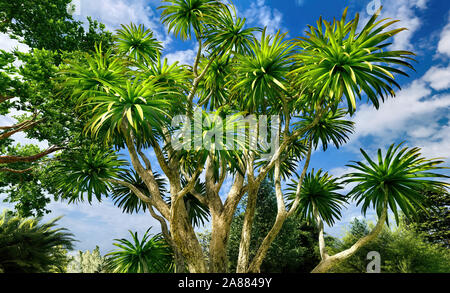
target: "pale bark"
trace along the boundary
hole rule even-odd
[[[327,272],[341,262],[355,254],[358,250],[372,241],[380,234],[386,221],[388,208],[387,203],[387,199],[385,199],[384,207],[381,215],[376,225],[370,233],[364,237],[360,239],[353,245],[350,248],[331,256],[327,256],[310,272],[315,273],[325,273]]]
[[[311,160],[312,147],[311,140],[308,143],[308,151],[305,163],[297,187],[296,194],[296,198],[290,210],[286,211],[283,194],[281,188],[281,180],[280,167],[279,162],[275,164],[275,188],[277,199],[277,206],[278,208],[276,220],[271,229],[266,236],[260,246],[249,267],[249,272],[259,272],[263,261],[266,256],[269,249],[272,243],[281,230],[285,221],[288,217],[292,216],[297,208],[300,198],[300,192],[303,181],[309,166],[310,158]]]
[[[281,229],[283,224],[287,217],[287,213],[284,201],[281,185],[281,180],[280,159],[278,159],[275,165],[274,175],[275,179],[275,190],[278,210],[276,219],[274,225],[264,239],[257,252],[253,260],[248,269],[248,272],[255,273],[260,273],[260,267],[269,248],[271,244]]]
[[[319,250],[322,261],[326,259],[330,256],[327,254],[324,236],[324,225],[319,213],[317,206],[313,203],[313,213],[319,232]]]

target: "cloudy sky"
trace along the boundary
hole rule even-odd
[[[319,0],[234,0],[239,15],[247,18],[247,24],[254,26],[267,27],[269,32],[286,31],[290,38],[302,36],[308,24],[314,24],[320,15],[329,20],[340,17],[345,7],[349,7],[349,16],[359,12],[363,20],[369,18],[380,4],[384,6],[382,16],[402,20],[398,25],[409,29],[395,37],[391,48],[415,51],[417,55],[416,71],[409,71],[410,77],[399,77],[398,81],[402,86],[402,90],[397,92],[397,97],[386,101],[378,110],[363,101],[358,105],[357,112],[351,119],[356,122],[356,131],[347,145],[338,150],[330,149],[325,153],[319,151],[314,153],[311,163],[311,168],[329,170],[334,176],[340,176],[348,171],[345,166],[350,160],[361,160],[359,149],[363,148],[372,154],[379,148],[386,149],[390,144],[404,141],[406,145],[421,147],[424,155],[428,157],[444,157],[450,167],[450,76],[450,2],[446,0]],[[70,228],[78,240],[77,249],[84,250],[92,250],[98,244],[104,254],[114,248],[111,244],[113,239],[126,237],[129,229],[142,233],[153,225],[153,232],[159,232],[159,225],[148,214],[125,215],[109,201],[105,200],[101,203],[70,205],[66,203],[54,202],[48,207],[53,211],[45,219],[65,215],[60,222],[62,226]],[[195,44],[188,42],[182,42],[169,34],[164,26],[160,25],[158,8],[162,1],[152,0],[78,0],[79,7],[76,12],[76,18],[84,21],[88,15],[102,22],[112,31],[131,22],[144,25],[152,29],[165,46],[164,54],[170,62],[179,61],[186,64],[192,64],[194,59]],[[341,236],[343,230],[353,218],[361,216],[360,209],[351,204],[345,209],[343,219],[333,227],[326,227],[326,232],[335,236]],[[21,45],[0,34],[0,48],[8,50],[18,45],[21,50],[27,50],[26,46]],[[13,137],[20,143],[30,142],[22,133]],[[10,124],[14,119],[7,117],[0,117],[0,125]],[[0,202],[0,210],[10,206]],[[368,213],[367,218],[374,219],[373,213]],[[45,147],[45,142],[39,144]]]

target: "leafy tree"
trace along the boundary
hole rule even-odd
[[[80,135],[85,123],[80,117],[74,114],[75,103],[60,95],[61,89],[57,80],[58,67],[64,58],[76,58],[80,51],[93,51],[95,43],[101,42],[105,48],[112,43],[112,36],[103,25],[89,19],[88,29],[84,29],[83,22],[75,21],[67,11],[67,4],[71,1],[11,1],[1,0],[0,5],[0,32],[5,33],[11,38],[16,39],[30,47],[30,52],[20,52],[14,49],[12,52],[0,51],[0,115],[21,113],[13,117],[18,120],[17,124],[0,127],[0,192],[8,194],[6,201],[16,204],[15,208],[23,216],[41,215],[48,211],[45,207],[50,200],[45,194],[48,190],[42,185],[46,177],[49,155],[69,149],[77,148],[84,144],[94,144]],[[47,142],[51,146],[43,150],[33,145],[15,145],[11,139],[12,134],[24,132],[27,137]]]
[[[0,0],[0,32],[5,33],[16,39],[20,40],[31,48],[42,49],[46,49],[52,51],[89,51],[93,49],[94,44],[102,42],[105,46],[111,42],[111,33],[105,31],[105,26],[88,18],[88,26],[87,31],[84,27],[82,22],[74,20],[70,12],[69,6],[72,0],[20,0],[14,1]]]
[[[287,219],[277,238],[272,244],[264,261],[261,266],[261,273],[288,273],[309,272],[319,260],[316,242],[318,231],[299,217],[295,217]],[[277,205],[273,182],[266,180],[261,185],[259,192],[255,215],[255,221],[252,230],[252,242],[250,246],[250,252],[251,256],[256,254],[258,247],[273,225],[276,217]],[[238,209],[231,226],[230,237],[228,248],[228,254],[230,261],[230,272],[236,269],[239,250],[240,234],[244,216],[246,198],[244,198]]]
[[[388,47],[389,39],[404,29],[387,30],[393,22],[377,21],[378,12],[359,30],[359,15],[349,22],[345,11],[342,18],[331,23],[320,19],[316,27],[311,26],[307,36],[293,41],[286,40],[286,35],[279,32],[272,36],[260,28],[245,28],[245,21],[237,16],[234,7],[217,0],[171,0],[163,2],[161,18],[171,32],[183,39],[194,39],[199,45],[193,66],[175,64],[168,66],[166,61],[161,60],[160,44],[156,43],[150,30],[134,25],[124,27],[116,33],[117,38],[113,49],[98,47],[95,52],[81,59],[73,59],[61,73],[67,94],[85,114],[87,134],[119,149],[127,149],[132,167],[146,187],[122,180],[122,172],[110,172],[115,175],[105,180],[94,167],[76,182],[67,180],[64,176],[57,176],[61,186],[73,193],[72,198],[81,197],[80,188],[67,186],[79,182],[92,182],[92,186],[116,184],[127,188],[145,204],[161,223],[165,238],[176,247],[184,259],[190,272],[226,272],[228,268],[227,248],[233,216],[242,197],[247,193],[247,201],[240,238],[237,272],[258,272],[271,246],[288,218],[293,216],[300,202],[300,191],[308,168],[312,151],[321,142],[325,150],[330,142],[338,146],[346,141],[351,130],[351,122],[345,122],[345,115],[356,111],[356,99],[365,94],[376,108],[385,98],[395,95],[392,87],[397,86],[393,74],[406,74],[397,66],[411,68],[408,62],[413,53],[405,51],[390,51]],[[259,189],[264,179],[269,176],[274,179],[277,205],[277,217],[252,259],[249,255]],[[260,118],[264,115],[278,115],[282,123],[272,138],[281,142],[271,150],[264,145],[249,141],[239,144],[239,140],[251,127],[237,117]],[[208,208],[212,226],[208,269],[185,198],[192,195],[199,203]],[[233,143],[243,147],[235,149],[223,148],[225,135],[214,137],[211,150],[197,146],[195,139],[211,137],[211,131],[220,127],[221,121],[232,126]],[[181,136],[182,150],[175,147],[176,129],[181,128],[170,123],[181,114],[195,125],[206,122],[198,133],[183,120],[185,133],[196,133],[193,140],[186,135]],[[295,195],[287,202],[281,186],[281,179],[291,179],[300,161],[303,165]],[[155,176],[155,168],[144,152],[151,148],[169,184],[167,201]],[[58,166],[58,174],[69,174],[73,164]],[[227,177],[233,181],[227,195],[221,196]],[[199,182],[204,185],[204,193],[198,193],[195,189]],[[331,127],[325,134],[317,127]],[[261,133],[258,124],[251,132]],[[254,32],[263,32],[257,38]],[[97,64],[88,60],[101,60]],[[199,178],[204,173],[204,182]]]
[[[426,238],[429,242],[441,244],[450,249],[450,196],[447,190],[443,189],[426,189],[421,191],[428,201],[428,208],[425,210],[419,210],[415,218],[407,222],[408,226],[419,232],[423,232]]]
[[[56,272],[65,272],[68,261],[67,250],[72,250],[74,240],[71,234],[64,228],[56,228],[57,222],[60,218],[57,218],[47,223],[41,223],[41,218],[23,218],[14,214],[10,211],[4,210],[0,216],[0,270],[6,273],[33,273]]]
[[[380,269],[382,273],[447,273],[450,268],[450,251],[441,245],[428,242],[424,233],[419,233],[408,228],[404,223],[404,217],[400,226],[392,230],[386,227],[381,231],[379,237],[362,248],[351,257],[334,267],[330,272],[347,273],[365,273],[367,270],[367,256],[370,251],[375,251],[381,254],[381,265]],[[337,253],[351,247],[355,241],[369,234],[370,228],[366,221],[360,221],[356,219],[351,223],[350,228],[341,241],[335,242],[329,249]]]
[[[106,255],[108,264],[107,265],[108,270],[115,273],[167,273],[173,271],[173,256],[170,248],[164,240],[161,234],[154,235],[148,234],[149,228],[140,241],[137,232],[133,233],[129,231],[132,236],[132,242],[126,239],[116,239],[117,243],[114,243],[119,249]]]
[[[447,168],[437,166],[444,162],[437,159],[428,160],[421,156],[419,148],[400,148],[402,144],[397,145],[391,144],[384,157],[380,148],[377,153],[378,162],[373,161],[363,149],[360,150],[367,163],[357,162],[348,166],[356,170],[357,172],[346,174],[344,182],[358,184],[349,192],[348,196],[353,198],[358,206],[362,204],[362,214],[366,214],[367,209],[371,206],[376,210],[379,220],[370,233],[359,239],[349,248],[334,255],[330,256],[325,253],[322,254],[322,261],[312,272],[326,272],[340,262],[355,254],[359,249],[375,239],[381,232],[385,223],[389,224],[387,215],[389,208],[393,213],[398,224],[399,222],[399,208],[409,220],[414,217],[419,209],[423,209],[427,202],[426,197],[419,191],[425,188],[444,188],[448,185],[444,182],[433,181],[434,178],[448,178],[448,176],[435,172]],[[327,215],[319,210],[320,219],[326,219]],[[324,249],[324,240],[322,235],[319,239],[322,249]],[[331,204],[326,210],[327,211],[332,208]]]
[[[72,257],[68,265],[67,270],[68,273],[103,273],[108,271],[106,270],[107,264],[107,258],[100,255],[100,249],[97,245],[96,247],[92,252],[88,251],[78,251],[78,254],[76,256]]]

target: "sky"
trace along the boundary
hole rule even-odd
[[[382,16],[401,20],[397,26],[409,28],[395,37],[391,49],[409,50],[415,52],[417,61],[414,65],[416,71],[408,70],[409,77],[396,77],[403,89],[397,91],[397,97],[386,100],[378,111],[364,100],[358,103],[355,115],[351,118],[356,124],[356,129],[348,143],[339,149],[329,148],[326,152],[318,151],[314,152],[310,164],[311,168],[325,170],[335,176],[341,176],[350,170],[346,165],[353,160],[361,160],[360,147],[372,154],[379,148],[385,150],[393,143],[404,142],[406,146],[416,146],[422,148],[422,154],[428,158],[443,157],[446,161],[446,166],[450,165],[450,1],[446,0],[293,0],[234,0],[239,17],[245,17],[249,26],[267,27],[269,34],[277,31],[288,32],[288,39],[303,36],[308,24],[314,24],[320,16],[328,20],[340,17],[345,7],[349,8],[349,17],[360,12],[360,19],[367,20],[376,11],[379,6],[383,4]],[[48,207],[52,212],[44,217],[44,221],[63,215],[60,225],[69,228],[77,240],[76,250],[92,250],[99,244],[102,253],[111,252],[113,239],[129,237],[127,230],[138,231],[141,235],[151,226],[153,234],[160,231],[159,224],[149,214],[125,215],[107,199],[100,203],[69,204],[65,202],[52,202]],[[192,64],[195,56],[195,44],[191,42],[183,42],[168,33],[166,28],[160,23],[158,7],[162,1],[152,0],[76,0],[75,18],[85,21],[88,15],[104,23],[108,30],[115,31],[122,24],[136,23],[143,24],[154,31],[157,37],[164,45],[163,55],[171,62],[179,61],[184,64]],[[325,232],[337,237],[341,236],[351,220],[356,217],[361,218],[360,208],[351,203],[344,208],[342,219],[332,227],[325,226]],[[0,49],[10,50],[17,45],[21,51],[28,48],[0,33]],[[13,137],[17,143],[37,143],[42,147],[46,147],[46,142],[37,142],[27,139],[24,134],[18,134]],[[12,117],[0,116],[0,125],[7,125],[14,121]],[[368,212],[366,219],[375,220],[374,212]],[[11,207],[10,205],[0,202],[0,210]],[[230,186],[232,180],[226,180],[225,188]],[[148,155],[155,161],[154,154],[149,150]],[[343,192],[349,191],[350,185]],[[0,199],[5,196],[0,194]]]

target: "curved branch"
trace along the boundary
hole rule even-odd
[[[33,162],[38,160],[56,151],[64,149],[63,147],[59,147],[53,146],[45,151],[35,155],[29,156],[0,156],[0,164],[4,164],[20,162]]]

